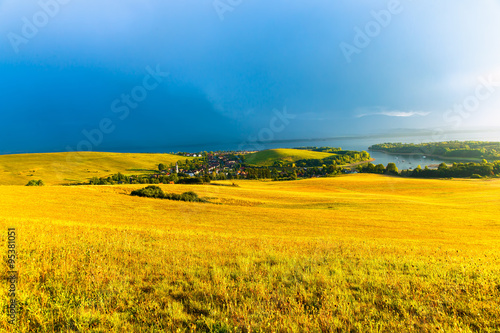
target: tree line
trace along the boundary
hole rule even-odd
[[[376,166],[371,163],[358,167],[358,171],[362,173],[372,173],[398,175],[405,177],[422,178],[470,178],[493,177],[500,176],[500,160],[489,164],[485,159],[480,163],[476,163],[472,162],[468,163],[454,163],[450,166],[444,163],[440,164],[437,169],[431,169],[426,166],[423,170],[420,165],[416,168],[412,170],[402,170],[400,173],[395,163],[389,163],[386,168],[381,164]]]
[[[394,154],[410,154],[436,156],[447,158],[462,158],[475,159],[500,160],[500,142],[470,141],[447,141],[445,142],[440,142],[416,144],[392,143],[383,143],[370,146],[369,149]]]

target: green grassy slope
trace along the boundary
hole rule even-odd
[[[335,154],[326,153],[295,149],[272,149],[270,150],[266,150],[246,155],[245,162],[251,165],[264,166],[268,166],[272,165],[276,161],[281,161],[292,162],[303,159],[321,159],[335,155]]]
[[[168,165],[181,159],[185,160],[186,158],[174,155],[166,154],[148,154],[85,152],[66,152],[64,153],[25,154],[13,155],[4,155],[0,156],[0,185],[25,185],[30,179],[42,179],[47,185],[66,184],[72,182],[76,182],[85,181],[95,176],[101,177],[120,172],[126,174],[140,174],[155,169],[160,162]]]

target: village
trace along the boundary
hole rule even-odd
[[[335,162],[325,162],[327,165],[322,164],[318,165],[295,165],[295,163],[288,163],[281,161],[276,161],[272,166],[254,165],[246,162],[245,158],[248,154],[257,153],[254,151],[219,151],[215,152],[185,153],[177,153],[177,155],[193,158],[177,163],[168,167],[161,164],[158,167],[159,173],[152,176],[161,179],[161,176],[194,177],[202,178],[206,182],[210,180],[243,179],[261,179],[290,180],[301,178],[321,177],[343,173],[358,173],[354,168],[346,167]]]
[[[222,175],[231,177],[233,175],[238,177],[245,178],[248,174],[244,165],[244,155],[252,153],[254,151],[220,151],[216,152],[182,153],[177,153],[177,155],[193,158],[191,159],[187,159],[183,162],[177,163],[166,168],[160,164],[158,168],[161,174],[168,176],[175,174],[179,176],[184,176],[195,177],[209,174],[215,178],[220,178]]]
[[[265,163],[254,163],[255,154],[266,154],[265,151],[258,152],[252,151],[226,151],[187,153],[181,152],[174,155],[185,157],[174,164],[158,163],[156,170],[148,170],[148,173],[140,175],[125,175],[120,173],[100,178],[94,177],[87,183],[71,184],[76,185],[91,184],[89,185],[134,184],[202,184],[217,180],[250,179],[269,179],[277,181],[295,180],[301,178],[317,178],[358,172],[355,167],[361,163],[371,161],[369,154],[364,152],[346,151],[337,150],[335,155],[322,159],[303,159],[295,161],[279,158],[273,158]]]

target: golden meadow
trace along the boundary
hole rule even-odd
[[[499,332],[500,326],[500,180],[425,180],[361,174],[286,182],[234,181],[240,186],[189,185],[160,185],[164,191],[172,193],[194,191],[212,203],[194,203],[133,197],[128,194],[144,185],[27,187],[18,185],[0,186],[0,223],[3,229],[1,245],[3,253],[7,254],[7,227],[15,227],[18,235],[18,299],[20,306],[16,327],[8,324],[6,310],[0,315],[0,330],[4,332],[354,332],[432,331],[437,332]],[[3,164],[4,180],[24,183],[25,174],[18,175],[5,171],[5,159]],[[0,291],[0,305],[5,309],[8,301],[6,281]],[[29,173],[36,167],[32,166],[18,168]],[[2,269],[5,282],[8,267],[4,263]],[[112,173],[124,167],[110,165]],[[137,168],[152,167],[138,162]],[[66,179],[88,176],[75,174]],[[216,182],[225,185],[233,182]]]

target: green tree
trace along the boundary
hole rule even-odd
[[[169,180],[175,183],[176,183],[180,180],[179,179],[178,175],[174,173],[175,174],[171,174],[169,177]]]
[[[378,164],[377,166],[376,164],[375,171],[377,173],[382,174],[384,173],[386,169],[383,164]]]
[[[45,185],[43,181],[41,180],[31,180],[25,185],[28,186],[43,186]]]
[[[396,165],[396,164],[391,162],[387,164],[385,172],[387,174],[398,174],[398,169]]]

